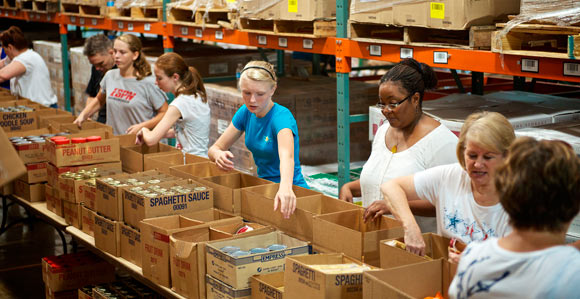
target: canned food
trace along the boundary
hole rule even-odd
[[[236,246],[226,246],[219,249],[225,253],[229,254],[233,253],[237,251],[240,251],[240,248]]]
[[[79,144],[86,143],[87,141],[87,139],[83,137],[74,137],[76,138],[71,138],[72,144]]]
[[[286,245],[278,244],[273,244],[271,245],[267,248],[271,251],[283,250],[287,248],[287,246]]]

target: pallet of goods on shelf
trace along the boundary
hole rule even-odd
[[[237,7],[236,2],[221,0],[181,0],[167,4],[167,19],[169,23],[181,25],[209,28],[221,28],[234,29],[237,18]]]
[[[238,28],[243,31],[258,33],[271,34],[286,36],[311,37],[327,37],[336,35],[336,2],[328,0],[316,1],[312,1],[300,0],[296,1],[278,0],[252,0],[248,1],[243,1],[240,5],[240,16],[238,20]]]
[[[41,12],[51,13],[52,12],[56,12],[59,10],[58,1],[50,0],[21,0],[17,2],[17,8],[19,2],[19,8],[24,11]]]
[[[567,59],[574,59],[580,55],[580,18],[578,12],[580,8],[578,1],[554,1],[522,0],[520,14],[516,16],[511,16],[508,23],[497,24],[498,30],[493,33],[492,51],[504,54],[509,54]]]
[[[107,16],[112,19],[118,20],[137,21],[149,21],[153,22],[162,20],[163,4],[161,0],[116,0],[113,6],[107,6]]]
[[[6,9],[14,9],[14,10],[18,8],[18,1],[14,0],[2,0],[2,2],[0,2],[1,3],[3,8]]]
[[[519,1],[513,0],[505,1],[489,0],[467,5],[465,0],[455,0],[441,1],[436,3],[424,1],[399,1],[395,3],[388,1],[379,2],[375,1],[353,0],[350,7],[350,17],[348,27],[349,37],[359,41],[392,43],[401,45],[447,47],[471,49],[491,49],[491,34],[495,28],[495,21],[503,18],[508,14],[519,10]]]
[[[71,93],[74,103],[73,107],[76,116],[85,108],[86,100],[88,96],[85,92],[91,76],[91,65],[87,57],[83,53],[84,47],[74,47],[70,49],[70,62],[71,74],[73,74],[71,77],[72,88]]]
[[[61,0],[61,5],[60,10],[62,14],[71,16],[88,17],[101,17],[105,16],[107,0]]]

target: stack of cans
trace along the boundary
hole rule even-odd
[[[51,134],[44,134],[42,135],[33,135],[22,137],[23,136],[11,137],[9,138],[11,142],[14,146],[26,145],[31,144],[45,144],[46,140],[45,138],[49,138],[55,136]]]
[[[31,112],[35,110],[34,108],[25,106],[24,105],[20,105],[18,106],[0,107],[0,112]]]

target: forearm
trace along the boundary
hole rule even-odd
[[[356,181],[349,182],[344,185],[344,187],[349,188],[353,197],[361,197],[362,195],[361,189],[360,180],[354,180]]]
[[[388,208],[396,219],[402,222],[405,230],[418,227],[412,212],[409,206],[409,202],[407,201],[407,197],[403,189],[400,185],[393,181],[385,182],[381,187],[381,191],[384,199],[387,203]]]
[[[284,157],[286,158],[281,158],[280,163],[280,178],[281,176],[280,184],[280,188],[292,188],[293,183],[294,167],[294,161],[292,157]]]
[[[81,114],[85,115],[87,119],[88,118],[91,117],[94,113],[98,112],[101,108],[101,104],[97,97],[90,97],[88,99],[87,97],[87,102],[85,107],[82,111]]]

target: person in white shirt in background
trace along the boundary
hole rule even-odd
[[[115,62],[118,68],[107,71],[100,83],[101,88],[97,96],[98,101],[93,101],[87,104],[74,122],[80,127],[84,121],[98,111],[106,104],[107,110],[107,117],[106,124],[112,126],[114,135],[131,134],[137,134],[143,127],[152,128],[160,121],[167,110],[166,95],[155,84],[155,79],[152,74],[151,67],[147,61],[142,50],[142,43],[137,36],[130,34],[123,34],[115,39],[113,46]]]
[[[10,87],[12,94],[26,98],[45,106],[57,108],[57,98],[52,89],[49,72],[45,62],[40,55],[28,47],[28,42],[24,36],[20,28],[12,26],[0,34],[0,44],[8,57],[0,61],[0,83],[6,81],[10,80]]]
[[[580,298],[580,251],[574,247],[565,245],[566,233],[573,219],[580,211],[580,159],[568,144],[560,141],[538,141],[529,137],[524,137],[515,141],[509,149],[503,165],[497,169],[494,182],[502,206],[509,216],[509,221],[514,229],[510,234],[501,238],[492,238],[483,242],[473,242],[464,250],[454,278],[448,292],[451,298]]]
[[[491,237],[503,237],[511,231],[507,215],[500,204],[493,182],[496,167],[503,161],[503,155],[515,138],[513,127],[503,115],[495,112],[477,112],[468,116],[461,130],[456,152],[459,163],[439,166],[408,176],[398,178],[381,185],[381,191],[385,200],[375,202],[366,209],[364,216],[366,221],[390,212],[403,223],[405,244],[408,251],[421,255],[425,255],[425,243],[408,203],[416,200],[427,200],[436,208],[437,218],[437,233],[446,237],[458,239],[466,244]]]
[[[156,144],[163,138],[172,138],[176,137],[183,152],[200,156],[207,157],[210,126],[210,112],[205,89],[201,76],[195,68],[188,66],[182,57],[175,53],[165,53],[157,59],[154,69],[157,84],[164,92],[173,93],[177,97],[172,101],[165,115],[152,131],[144,127],[137,135],[136,144],[145,143],[150,146]]]
[[[381,200],[380,185],[392,179],[412,174],[432,167],[458,162],[455,153],[458,138],[446,127],[422,112],[422,104],[425,91],[434,88],[437,84],[437,78],[432,68],[413,59],[404,59],[392,68],[381,78],[379,86],[379,101],[377,105],[388,120],[378,130],[373,142],[371,155],[363,167],[360,179],[345,184],[340,190],[339,199],[350,202],[356,197],[362,196],[362,203],[365,208],[374,202]],[[411,203],[417,222],[423,232],[432,232],[436,231],[435,212],[434,207],[428,202],[417,201]],[[420,209],[421,205],[427,207],[426,211]]]

